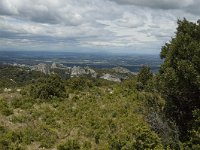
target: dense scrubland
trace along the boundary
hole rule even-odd
[[[2,65],[0,71],[0,149],[5,150],[10,149],[14,150],[29,149],[55,149],[62,150],[95,149],[104,150],[108,149],[119,150],[135,150],[153,149],[157,150],[168,149],[193,149],[195,150],[200,149],[200,65],[200,22],[194,23],[188,21],[186,19],[178,21],[176,36],[161,49],[161,58],[165,60],[158,73],[152,74],[150,68],[145,65],[137,75],[133,75],[120,83],[113,82],[95,78],[85,77],[76,77],[68,79],[62,79],[58,74],[47,75],[34,71],[30,71],[17,67]],[[12,91],[4,91],[5,88],[12,88]]]

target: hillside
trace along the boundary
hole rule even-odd
[[[156,149],[162,149],[162,141],[158,134],[155,133],[148,122],[148,116],[160,110],[163,105],[163,101],[159,96],[144,92],[139,92],[135,89],[134,80],[123,82],[121,84],[104,80],[81,78],[75,78],[65,83],[65,96],[61,98],[41,99],[34,99],[29,96],[14,92],[8,93],[4,92],[0,94],[1,120],[0,119],[1,129],[1,134],[0,143],[1,149],[10,149],[14,148],[25,149],[55,149],[53,148],[65,149],[61,147],[67,147],[70,149],[121,149],[143,149],[147,148]],[[145,101],[146,97],[152,98],[149,102]],[[151,111],[149,105],[153,106]],[[154,112],[154,106],[156,110]]]

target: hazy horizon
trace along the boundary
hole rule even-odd
[[[41,53],[72,53],[77,54],[75,53],[80,54],[97,54],[118,55],[155,55],[159,56],[160,54],[160,52],[148,52],[148,51],[144,53],[137,51],[113,51],[97,50],[22,50],[24,49],[18,50],[4,49],[0,49],[0,52],[17,52],[15,53],[19,52],[23,53],[24,51],[24,53],[28,52]]]

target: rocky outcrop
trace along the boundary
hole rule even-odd
[[[115,72],[125,74],[133,73],[131,71],[126,68],[122,67],[114,67],[116,68],[112,68]]]
[[[97,73],[92,69],[88,67],[83,68],[78,66],[79,67],[75,66],[71,68],[71,77],[76,77],[84,75],[88,75],[95,78],[97,77]]]
[[[41,63],[37,65],[36,65],[31,68],[31,70],[43,72],[45,74],[50,74],[50,68],[47,64]]]
[[[78,66],[79,67],[75,66],[71,68],[71,77],[75,77],[86,74],[86,71],[82,68]]]
[[[75,66],[71,68],[72,67],[67,67],[62,64],[59,64],[54,62],[51,66],[47,65],[48,64],[41,63],[37,65],[31,67],[31,70],[39,71],[44,73],[45,74],[49,74],[54,73],[59,70],[62,71],[64,71],[64,74],[69,75],[71,77],[77,77],[81,76],[86,75],[96,78],[97,77],[97,73],[92,69],[88,67],[84,67],[84,68],[79,66]]]
[[[104,74],[104,75],[100,77],[100,78],[111,81],[117,82],[121,82],[121,79],[115,76],[108,74]]]
[[[57,68],[57,64],[54,62],[53,64],[52,62],[51,69],[56,69]]]
[[[67,68],[68,70],[68,67],[65,67],[63,64],[55,63],[56,62],[52,63],[51,68],[52,69],[66,69]]]
[[[92,75],[90,76],[96,78],[97,77],[97,73],[95,72],[96,71],[88,67],[85,67],[85,70],[87,74]]]
[[[56,73],[64,77],[73,77],[86,76],[90,77],[97,78],[97,72],[91,68],[87,66],[88,67],[73,66],[75,67],[67,67],[62,64],[56,63],[55,62],[51,64],[53,65],[44,64],[46,63],[41,63],[37,65],[31,66],[29,66],[30,70],[39,71],[45,74],[56,74]],[[125,68],[121,67],[116,67],[111,69],[115,71],[115,73],[114,74],[110,74],[106,72],[101,76],[99,77],[106,80],[117,82],[121,82],[123,80],[127,79],[127,75],[125,74],[133,74],[131,71]]]

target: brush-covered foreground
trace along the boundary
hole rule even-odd
[[[149,117],[155,113],[157,113],[162,109],[164,102],[159,95],[143,92],[138,92],[135,88],[135,80],[133,79],[120,84],[106,81],[104,80],[96,81],[93,79],[79,78],[75,78],[64,83],[66,91],[61,98],[52,97],[48,99],[35,98],[17,93],[2,93],[0,96],[0,135],[0,149],[57,149],[63,150],[66,149],[125,149],[163,149],[162,138],[153,129],[149,123]],[[74,87],[76,85],[76,90]]]

